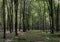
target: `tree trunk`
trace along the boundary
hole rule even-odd
[[[26,32],[26,25],[25,24],[26,20],[24,19],[26,19],[25,14],[25,0],[24,0],[24,4],[23,11],[23,32]]]
[[[17,31],[18,33],[17,28],[17,18],[18,6],[18,0],[14,0],[15,10],[15,33],[16,37],[18,34]]]
[[[52,22],[51,27],[51,32],[53,35],[54,31],[54,23],[53,19],[54,21],[53,14],[53,0],[49,0],[50,9],[49,13],[51,18],[51,24]]]
[[[5,0],[3,0],[3,23],[4,33],[4,37],[3,37],[5,40],[6,36],[6,26],[5,15],[6,15],[5,12]]]
[[[56,19],[56,32],[60,31],[59,30],[59,2],[57,8]]]

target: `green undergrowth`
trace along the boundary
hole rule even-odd
[[[9,38],[6,36],[7,38],[5,40],[9,39],[12,40],[12,42],[14,41],[15,42],[39,42],[37,41],[44,42],[60,42],[60,33],[49,34],[51,33],[49,32],[47,32],[43,31],[45,32],[38,30],[31,30],[27,32],[25,33],[27,34],[22,35],[14,36],[16,35],[11,35],[11,37]],[[1,37],[3,37],[1,34],[0,36],[1,36],[0,39],[0,40],[4,39]]]
[[[58,33],[56,33],[52,34],[40,31],[34,31],[36,30],[27,32],[27,34],[21,35],[16,38],[17,37],[12,38],[15,40],[22,41],[24,41],[29,42],[27,41],[31,42],[30,41],[34,42],[37,41],[50,42],[55,42],[60,41],[60,34]]]

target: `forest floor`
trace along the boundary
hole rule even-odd
[[[38,30],[29,30],[31,31],[23,32],[22,31],[18,32],[18,37],[17,35],[16,37],[14,32],[10,34],[8,30],[6,33],[6,39],[3,39],[3,32],[0,32],[0,42],[60,42],[60,33],[58,33],[50,34],[49,32],[45,32]]]

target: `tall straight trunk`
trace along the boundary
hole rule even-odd
[[[11,33],[11,17],[10,16],[11,12],[9,8],[8,12],[9,10],[8,15],[8,21],[10,33]]]
[[[19,28],[19,32],[21,28],[22,30],[22,27],[23,21],[21,21],[23,16],[23,0],[20,0],[20,19]]]
[[[12,33],[11,28],[11,4],[10,2],[9,14],[10,21],[9,21],[10,33]]]
[[[26,1],[27,5],[26,3],[26,28],[29,30],[27,31],[31,30],[29,28],[29,19],[30,9],[29,11],[30,2],[27,0]],[[29,4],[29,5],[28,6],[28,4]]]
[[[26,27],[29,31],[29,13],[27,13],[26,18]]]
[[[12,7],[13,1],[11,2],[9,2],[9,7],[7,7],[8,11],[8,26],[10,27],[8,27],[10,31],[11,34],[12,32],[13,24],[13,20],[11,19],[13,19],[12,15],[14,14],[12,14],[13,8]]]
[[[18,33],[17,28],[17,19],[18,7],[18,0],[14,0],[15,10],[15,33],[16,37],[18,34],[17,31]]]
[[[11,32],[13,32],[13,0],[11,0],[11,5],[10,10],[11,8],[10,12],[11,10]]]
[[[20,17],[19,28],[19,32],[21,28],[21,20],[22,8],[22,0],[20,0]]]
[[[51,1],[47,0],[46,1],[48,6],[49,14],[49,19],[50,25],[49,23],[50,26],[49,27],[51,33],[51,12],[50,14],[51,10],[50,12],[50,6],[49,2]]]
[[[25,0],[24,1],[23,6],[24,4],[23,11],[23,32],[26,32],[25,21]]]
[[[6,26],[5,15],[6,15],[5,12],[5,0],[3,0],[3,22],[4,34],[3,38],[5,39],[6,37]]]
[[[44,3],[44,7],[43,18],[43,30],[44,32],[44,28],[45,20],[45,2],[42,3]]]
[[[60,31],[59,30],[59,2],[57,8],[56,19],[56,32]]]
[[[39,25],[39,31],[40,29],[40,24],[41,20],[40,22],[41,18],[40,16],[41,12],[41,9],[39,9],[38,11],[39,23],[38,21]],[[39,8],[41,8],[40,4],[42,3],[40,1]]]
[[[50,13],[51,21],[52,25],[51,23],[51,32],[53,35],[54,31],[54,23],[53,19],[54,21],[53,14],[53,0],[49,0],[50,9]]]
[[[33,31],[34,29],[34,27],[33,23],[34,25],[33,20],[33,14],[31,15],[32,17],[32,24],[31,27]]]
[[[43,32],[44,30],[44,20],[45,22],[44,18],[44,14],[46,13],[43,13]]]
[[[29,19],[30,9],[29,11],[30,7],[28,5],[28,9],[27,12],[28,10],[27,21],[27,26],[28,30],[30,30],[29,25]]]
[[[7,5],[7,14],[8,12],[7,17],[8,17],[7,20],[7,30],[9,30],[9,21],[10,21],[9,17],[9,13],[8,2]]]
[[[8,14],[7,17],[8,15],[7,22],[7,30],[9,30],[9,20],[10,22],[9,15],[9,10],[7,6],[7,10]]]

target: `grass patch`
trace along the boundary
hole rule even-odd
[[[38,30],[32,30],[34,31],[31,30],[26,33],[27,34],[16,36],[12,35],[11,38],[12,40],[16,40],[18,42],[33,42],[37,41],[50,42],[58,42],[59,41],[60,42],[60,33],[58,33],[50,34],[49,32],[45,32]],[[7,37],[7,39],[8,39],[8,38]]]

